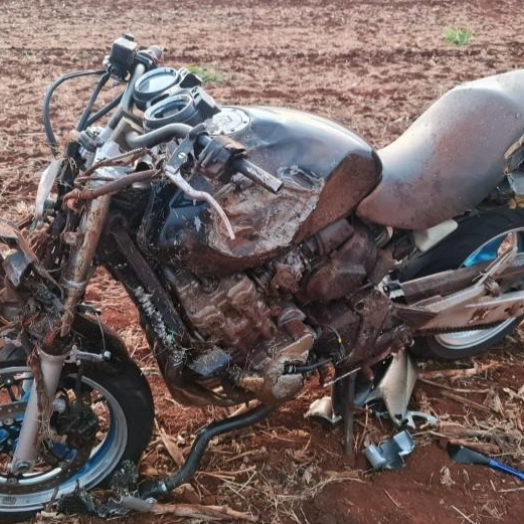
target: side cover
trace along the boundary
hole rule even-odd
[[[208,276],[223,275],[256,266],[353,211],[360,200],[374,188],[380,177],[380,164],[372,148],[353,133],[327,120],[305,113],[292,110],[268,108],[226,108],[213,119],[209,129],[222,133],[227,133],[247,148],[249,160],[283,181],[283,188],[275,195],[237,173],[228,184],[217,181],[211,181],[196,173],[189,181],[194,187],[211,193],[227,214],[236,236],[235,240],[230,240],[219,217],[206,205],[191,201],[169,187],[159,188],[146,213],[139,237],[142,248],[165,263],[188,268],[194,273]]]

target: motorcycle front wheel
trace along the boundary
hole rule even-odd
[[[67,365],[63,371],[53,405],[53,411],[49,427],[44,431],[39,455],[31,472],[15,475],[10,474],[9,467],[19,434],[33,379],[32,372],[23,359],[6,358],[0,353],[0,447],[0,522],[16,522],[27,519],[42,509],[52,500],[58,500],[62,495],[73,492],[77,486],[88,489],[103,485],[122,461],[127,460],[137,462],[150,439],[154,417],[152,397],[148,384],[135,363],[116,359],[107,363],[87,364],[81,373],[76,365]]]
[[[481,212],[461,222],[455,231],[417,261],[417,269],[411,274],[410,278],[422,277],[442,271],[463,267],[470,267],[481,263],[493,261],[497,256],[499,248],[508,234],[515,241],[519,252],[524,251],[524,210],[499,209]],[[447,360],[459,359],[480,354],[495,346],[518,326],[523,317],[509,319],[483,329],[471,329],[446,333],[442,333],[416,339],[414,349],[415,354],[423,356]],[[519,289],[523,288],[522,279],[512,284],[511,289]]]

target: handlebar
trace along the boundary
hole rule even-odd
[[[182,139],[188,136],[193,128],[187,124],[170,124],[142,135],[132,131],[126,134],[125,140],[130,148],[135,149],[146,147],[150,148],[161,143],[175,138]],[[133,104],[133,94],[136,81],[148,70],[147,62],[140,59],[140,53],[150,56],[156,66],[162,55],[162,49],[157,46],[150,46],[148,50],[137,53],[135,60],[135,66],[131,77],[120,102],[120,115],[111,120],[108,126],[114,128],[122,112],[131,112]],[[275,194],[283,186],[280,180],[243,157],[232,159],[231,168]],[[202,135],[198,138],[200,146],[204,147],[212,139],[206,135]]]
[[[269,173],[262,169],[245,158],[241,157],[234,160],[232,164],[234,169],[254,182],[260,185],[273,193],[277,193],[283,185],[283,182]]]
[[[190,125],[180,124],[170,124],[142,135],[134,131],[127,133],[125,139],[128,146],[133,149],[144,148],[150,148],[161,143],[174,139],[185,139],[193,129]],[[244,157],[233,158],[231,165],[232,169],[273,193],[277,193],[283,185],[282,181],[254,164]],[[203,134],[198,137],[198,142],[201,147],[205,147],[212,139],[207,135]]]
[[[134,87],[139,78],[146,72],[156,66],[162,56],[163,51],[159,46],[153,45],[146,50],[141,51],[136,54],[134,60],[135,65],[130,79],[124,91],[118,104],[118,110],[108,122],[107,127],[110,130],[114,130],[119,121],[123,113],[128,113],[132,112]]]

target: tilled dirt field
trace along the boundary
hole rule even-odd
[[[114,37],[129,31],[144,45],[155,43],[166,47],[165,63],[174,66],[204,66],[210,91],[220,103],[277,105],[303,109],[327,116],[355,130],[378,148],[393,140],[437,97],[458,83],[519,67],[524,63],[524,7],[520,0],[328,0],[220,1],[139,3],[128,1],[0,1],[0,211],[14,217],[31,205],[40,173],[50,159],[41,123],[41,102],[47,83],[68,71],[98,67]],[[433,366],[438,369],[477,367],[478,372],[466,379],[434,378],[439,385],[419,384],[412,406],[432,412],[441,418],[441,426],[433,433],[421,426],[416,433],[417,447],[403,471],[372,473],[360,454],[363,444],[390,436],[394,432],[387,422],[377,423],[369,412],[360,414],[357,425],[359,456],[355,470],[341,456],[341,428],[326,429],[302,417],[312,399],[325,393],[312,388],[255,429],[214,442],[193,482],[168,499],[172,502],[219,504],[252,514],[263,523],[280,522],[366,524],[455,524],[520,523],[524,518],[523,486],[511,479],[478,467],[453,465],[439,445],[439,435],[446,434],[452,422],[470,430],[470,443],[476,439],[517,467],[524,467],[522,415],[524,372],[519,332],[501,348],[480,360]],[[119,287],[101,274],[88,295],[104,309],[104,319],[121,333],[152,383],[156,398],[158,431],[142,463],[141,474],[152,477],[176,467],[159,433],[161,429],[174,437],[181,451],[186,454],[195,432],[208,421],[226,415],[223,409],[196,410],[178,406],[169,398],[136,324],[136,316]],[[63,138],[70,132],[89,94],[89,82],[78,81],[62,87],[53,103],[54,126]],[[471,41],[461,48],[448,43],[443,36],[448,27],[472,31]],[[175,517],[166,513],[158,521],[173,522]],[[475,404],[449,398],[449,394],[472,400]],[[150,521],[150,517],[133,517],[128,522]]]

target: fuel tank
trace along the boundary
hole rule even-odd
[[[206,124],[211,134],[227,134],[245,147],[249,160],[281,180],[284,185],[275,195],[239,174],[234,175],[228,183],[208,179],[197,173],[189,181],[194,188],[211,193],[223,209],[231,222],[236,238],[230,239],[221,220],[209,206],[189,199],[170,185],[158,184],[154,190],[140,229],[138,238],[141,248],[160,261],[179,267],[186,267],[196,274],[211,276],[221,276],[253,267],[281,253],[339,219],[352,213],[360,201],[371,192],[380,180],[381,163],[373,148],[354,133],[326,119],[300,111],[262,107],[225,107]]]

